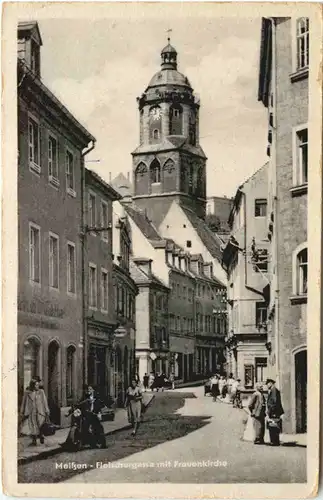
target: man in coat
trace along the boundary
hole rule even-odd
[[[267,406],[268,426],[271,444],[273,446],[279,446],[280,442],[279,435],[282,429],[281,417],[284,412],[281,401],[280,391],[276,388],[274,379],[267,378],[266,383],[268,390]]]
[[[265,422],[266,408],[266,404],[263,392],[262,384],[256,383],[255,387],[255,391],[252,396],[248,407],[250,412],[253,419],[253,425],[255,433],[255,437],[254,444],[264,444]]]

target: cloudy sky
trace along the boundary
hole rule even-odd
[[[42,78],[44,82],[97,139],[96,149],[88,158],[99,162],[88,163],[88,167],[97,171],[105,180],[109,181],[109,171],[114,176],[121,171],[125,173],[131,171],[131,152],[138,146],[139,134],[139,118],[136,99],[145,89],[154,73],[160,69],[160,52],[167,40],[166,29],[172,28],[171,40],[178,53],[179,70],[188,77],[195,91],[201,97],[201,144],[208,158],[207,169],[207,195],[223,195],[232,196],[239,185],[265,162],[267,126],[266,111],[257,100],[258,66],[260,39],[260,19],[183,17],[174,19],[159,16],[154,19],[143,15],[127,20],[120,18],[89,21],[82,19],[40,20],[39,24],[43,40],[42,55]]]

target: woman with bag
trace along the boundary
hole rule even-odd
[[[31,435],[32,439],[31,445],[37,445],[37,438],[38,436],[42,445],[44,442],[43,426],[47,420],[49,423],[49,409],[46,396],[44,390],[39,388],[39,382],[33,379],[30,383],[24,395],[21,407],[20,414],[22,421],[27,420],[28,426],[28,434]]]
[[[128,419],[129,423],[131,423],[133,428],[132,435],[136,435],[141,419],[142,401],[142,393],[140,389],[137,384],[135,379],[132,379],[131,385],[128,389],[126,394],[125,407],[128,413]]]

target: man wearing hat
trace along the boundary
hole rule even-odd
[[[279,435],[282,429],[281,416],[284,412],[281,401],[280,391],[276,388],[274,379],[269,378],[265,381],[268,388],[267,407],[267,412],[268,420],[267,424],[271,443],[272,446],[279,446],[280,444]]]

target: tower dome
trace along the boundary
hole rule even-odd
[[[161,54],[161,70],[154,75],[149,83],[148,88],[153,87],[169,85],[176,86],[185,87],[188,89],[192,89],[191,85],[187,77],[178,71],[177,70],[177,52],[175,48],[170,44],[170,38],[168,38],[168,44],[162,49]]]

